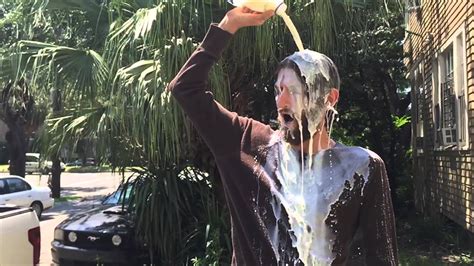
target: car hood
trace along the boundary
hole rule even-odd
[[[128,233],[133,227],[132,216],[127,212],[126,208],[122,212],[122,205],[116,206],[104,206],[81,213],[75,215],[65,220],[56,227],[68,231],[85,231],[89,232],[112,233]]]

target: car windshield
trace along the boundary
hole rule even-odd
[[[133,187],[129,186],[127,187],[125,195],[123,195],[123,186],[119,186],[119,187],[116,191],[111,194],[102,202],[103,204],[118,205],[124,203],[124,204],[128,204],[130,195],[132,188]]]

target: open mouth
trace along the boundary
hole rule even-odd
[[[285,123],[289,123],[293,121],[294,121],[294,119],[292,115],[286,114],[282,114],[282,117],[285,122]]]
[[[293,113],[288,111],[282,110],[283,111],[279,111],[280,119],[280,121],[287,125],[292,124],[290,123],[294,122],[295,118]]]

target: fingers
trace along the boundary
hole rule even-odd
[[[252,10],[244,6],[243,8],[242,6],[242,12],[245,13],[249,13],[254,12]]]
[[[261,25],[263,24],[270,18],[274,15],[274,11],[270,10],[271,11],[266,11],[262,13],[260,12],[256,12],[252,13],[252,17],[249,22],[252,25]]]
[[[276,12],[272,10],[268,10],[268,11],[263,12],[262,15],[265,19],[266,20],[272,17],[275,13]]]

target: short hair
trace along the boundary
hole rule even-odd
[[[306,85],[307,88],[315,92],[320,89],[323,89],[323,95],[326,95],[332,88],[339,89],[340,87],[340,77],[336,66],[330,58],[323,54],[309,50],[305,50],[301,52],[297,52],[287,57],[278,64],[277,73],[284,68],[288,68],[294,70],[302,83]],[[323,73],[326,69],[328,74]],[[314,72],[311,72],[312,68]],[[308,80],[312,78],[314,80]]]

